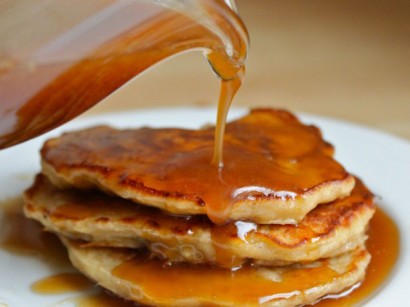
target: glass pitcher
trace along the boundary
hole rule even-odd
[[[199,49],[203,51],[216,74],[223,80],[235,78],[243,66],[248,46],[248,36],[244,25],[236,13],[233,1],[211,0],[76,0],[7,0],[0,3],[0,149],[19,143],[43,133],[68,121],[97,103],[131,79],[158,62],[173,55],[189,50]]]

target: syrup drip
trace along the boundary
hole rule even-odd
[[[253,223],[248,222],[236,221],[238,222],[226,224],[222,226],[216,227],[212,227],[211,232],[211,236],[216,258],[215,261],[219,266],[226,268],[231,268],[234,270],[241,267],[244,261],[242,258],[235,255],[232,250],[230,239],[238,237],[241,240],[246,244],[247,242],[247,235],[253,230],[257,230],[257,225]]]
[[[237,74],[236,77],[230,80],[222,80],[219,100],[218,107],[217,118],[216,122],[214,151],[211,165],[217,166],[222,169],[223,165],[223,141],[227,116],[230,106],[236,93],[242,84],[242,80],[245,74],[245,69],[246,68],[242,67]]]

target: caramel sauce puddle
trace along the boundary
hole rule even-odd
[[[317,282],[319,283],[331,280],[337,274],[326,266],[321,266],[287,272],[282,281],[274,283],[274,289],[272,282],[262,278],[254,273],[257,268],[247,267],[231,270],[213,266],[202,265],[196,266],[181,264],[165,267],[161,266],[158,262],[151,259],[137,257],[137,258],[119,265],[112,272],[114,276],[124,279],[139,286],[145,292],[154,297],[167,299],[187,297],[199,297],[204,298],[219,294],[226,299],[239,304],[248,303],[256,304],[266,302],[272,299],[283,297],[292,296],[295,291],[308,288]],[[369,299],[388,282],[388,278],[391,274],[399,254],[399,232],[393,220],[382,209],[377,209],[376,213],[370,223],[369,238],[367,242],[367,247],[372,256],[365,279],[362,283],[344,291],[341,295],[329,295],[318,302],[315,306],[352,306]],[[230,284],[229,290],[223,285]],[[175,282],[168,283],[169,279]]]

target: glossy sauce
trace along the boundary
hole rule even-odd
[[[87,291],[93,294],[85,294],[64,300],[64,302],[73,302],[76,307],[131,307],[137,305],[133,302],[124,300],[108,293],[103,289],[96,286],[93,282],[83,275],[79,273],[62,273],[46,277],[37,281],[31,286],[31,290],[37,294],[44,295],[64,294]]]
[[[307,289],[315,284],[331,280],[335,273],[326,266],[321,266],[285,273],[282,282],[274,284],[274,290],[272,283],[254,274],[255,269],[246,267],[233,271],[215,267],[203,266],[194,267],[182,264],[169,267],[162,267],[157,261],[138,258],[121,264],[112,271],[114,275],[139,285],[150,296],[162,298],[178,298],[192,295],[204,298],[219,294],[217,289],[224,289],[220,295],[225,299],[239,303],[259,303],[268,301],[275,298],[291,296],[295,290]],[[368,250],[372,255],[372,259],[368,268],[365,281],[360,285],[355,285],[350,294],[347,290],[344,296],[337,299],[324,299],[316,305],[321,306],[352,306],[372,297],[376,291],[385,283],[395,264],[399,253],[399,235],[398,230],[394,223],[382,210],[378,209],[370,224],[369,239],[367,243]],[[168,277],[174,282],[169,283]]]
[[[180,261],[186,257],[186,252],[193,256],[188,258],[200,262],[215,262],[222,267],[237,268],[246,260],[247,255],[241,251],[248,250],[247,245],[253,245],[250,249],[255,251],[255,246],[261,245],[260,253],[269,246],[282,246],[297,254],[303,249],[312,250],[308,246],[312,245],[321,238],[325,239],[339,228],[348,227],[359,213],[362,219],[370,218],[374,207],[372,194],[357,177],[355,187],[350,195],[343,199],[332,202],[331,206],[323,205],[310,212],[298,225],[275,225],[265,226],[250,222],[238,221],[219,226],[210,222],[205,215],[187,216],[166,215],[163,211],[146,206],[142,206],[118,197],[110,197],[101,192],[95,191],[60,190],[51,184],[45,176],[38,175],[34,184],[26,193],[29,201],[25,208],[29,212],[44,212],[44,217],[56,225],[62,222],[72,222],[74,227],[77,223],[86,224],[97,224],[103,227],[110,222],[118,225],[115,232],[111,233],[112,237],[122,236],[120,228],[125,232],[135,229],[134,238],[128,238],[127,243],[123,246],[137,248],[142,243],[134,239],[139,236],[153,252],[172,262]],[[106,239],[111,235],[109,231],[99,233]],[[81,237],[88,241],[99,241],[86,235]],[[202,241],[203,235],[209,233],[210,237]],[[287,231],[293,239],[289,241],[287,237]]]
[[[328,299],[322,301],[317,304],[320,306],[350,306],[372,297],[380,287],[387,283],[399,254],[399,232],[393,221],[379,208],[370,223],[369,238],[367,242],[367,248],[372,255],[372,259],[367,270],[367,275],[365,280],[360,287],[345,297],[334,300]],[[58,263],[60,269],[68,264],[68,260],[65,254],[65,249],[57,239],[52,234],[44,233],[38,223],[36,223],[23,217],[21,210],[21,199],[15,199],[13,200],[4,201],[0,204],[1,220],[2,229],[6,229],[0,237],[0,248],[1,248],[13,253],[30,255],[43,257],[50,262]],[[96,296],[82,296],[77,299],[81,307],[87,307],[98,306],[98,302],[105,301],[105,295],[98,295]],[[127,306],[122,304],[128,304],[128,302],[110,296],[106,306]],[[18,235],[18,229],[29,229],[30,236],[24,235],[22,236]],[[197,282],[203,283],[202,275],[200,275]],[[186,278],[194,278],[192,275]],[[149,269],[145,266],[144,271]],[[146,274],[151,274],[148,270]],[[47,292],[43,288],[42,292]],[[229,271],[221,269],[225,272]],[[152,276],[149,278],[156,278]]]
[[[263,274],[259,274],[258,268],[244,267],[236,271],[228,270],[214,266],[201,265],[193,266],[185,264],[175,264],[171,266],[162,266],[160,262],[143,256],[121,264],[112,271],[113,275],[136,285],[148,297],[153,297],[166,304],[170,304],[174,300],[193,297],[202,299],[206,302],[210,298],[217,297],[223,302],[227,301],[234,304],[251,304],[255,305],[279,298],[291,297],[300,290],[309,289],[319,283],[323,283],[337,276],[337,273],[330,269],[325,263],[316,267],[307,269],[299,269],[283,272],[280,277],[281,282],[272,281],[266,278]]]
[[[178,202],[190,200],[190,208],[176,212],[170,211],[177,214],[204,213],[216,224],[223,224],[229,221],[233,207],[242,208],[243,216],[235,219],[253,219],[261,223],[260,218],[254,217],[253,213],[267,208],[266,203],[277,202],[271,212],[278,212],[277,207],[285,208],[277,214],[286,220],[295,218],[305,206],[298,206],[323,186],[337,187],[337,192],[325,194],[337,197],[346,183],[351,177],[341,165],[332,158],[333,147],[322,139],[320,131],[315,127],[302,124],[296,117],[286,111],[258,109],[245,116],[227,124],[224,136],[224,164],[222,168],[209,165],[213,155],[214,129],[191,130],[172,128],[153,129],[145,128],[126,130],[118,130],[102,127],[67,134],[56,140],[46,143],[41,152],[43,160],[59,173],[70,177],[71,173],[83,171],[102,180],[101,185],[107,184],[109,190],[116,191],[129,190],[127,195],[138,194],[158,196],[163,203],[169,198],[176,198]],[[261,216],[267,220],[271,215],[267,214]]]
[[[81,274],[77,273],[59,273],[39,280],[32,284],[31,289],[35,292],[39,294],[49,295],[52,294],[58,294],[81,291],[89,289],[95,285],[88,279],[88,278]]]
[[[362,301],[371,300],[374,296],[377,301],[377,292],[382,291],[382,287],[388,283],[389,279],[393,277],[391,272],[393,271],[400,252],[400,234],[398,229],[393,220],[381,209],[377,209],[375,214],[370,222],[369,233],[369,238],[366,243],[367,249],[372,256],[371,261],[367,269],[366,277],[360,286],[353,292],[344,297],[333,300],[329,299],[319,302],[318,306],[326,306],[349,307]]]
[[[214,149],[212,161],[212,165],[222,169],[223,165],[223,145],[227,115],[231,104],[236,93],[240,87],[245,73],[245,67],[242,67],[237,73],[237,77],[231,80],[222,80],[219,100],[215,133],[214,145]]]

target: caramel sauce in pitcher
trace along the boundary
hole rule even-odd
[[[223,120],[228,107],[233,96],[240,84],[244,61],[247,51],[247,34],[241,20],[220,0],[202,0],[198,5],[208,16],[207,24],[213,24],[214,29],[207,28],[195,20],[175,11],[153,4],[133,2],[125,9],[129,12],[135,11],[136,25],[125,22],[124,29],[115,32],[121,22],[118,18],[100,20],[96,18],[79,25],[87,30],[93,22],[100,22],[100,33],[93,29],[83,34],[75,27],[62,36],[69,41],[65,45],[58,40],[33,53],[32,57],[22,62],[0,58],[0,148],[4,148],[31,138],[58,126],[80,114],[106,97],[135,76],[162,60],[187,50],[203,49],[213,69],[222,80],[222,89],[221,107],[219,129],[223,129]],[[105,40],[101,39],[103,30],[107,32]],[[215,160],[221,162],[217,153]],[[221,139],[223,133],[218,133]]]

